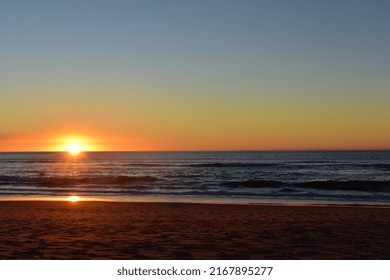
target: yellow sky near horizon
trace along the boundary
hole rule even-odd
[[[3,116],[0,120],[0,151],[46,151],[61,150],[69,139],[82,138],[87,150],[117,150],[121,151],[158,150],[257,150],[356,149],[389,149],[390,137],[388,132],[390,115],[386,102],[341,96],[309,95],[300,98],[298,93],[287,95],[269,94],[263,95],[218,94],[210,95],[206,94],[184,93],[179,90],[167,90],[148,87],[141,88],[95,87],[58,87],[61,89],[42,87],[9,89],[9,95],[1,106]]]

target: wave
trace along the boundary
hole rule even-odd
[[[155,177],[149,176],[108,176],[86,177],[36,177],[31,177],[9,176],[0,176],[0,185],[9,184],[33,184],[50,186],[63,185],[86,184],[111,184],[118,185],[130,183],[151,182],[155,182],[159,180]]]
[[[281,166],[284,168],[297,168],[297,165],[301,167],[313,167],[313,164],[309,164],[304,162],[290,163],[257,163],[235,162],[213,162],[209,163],[205,163],[183,164],[184,163],[171,164],[173,163],[165,164],[135,163],[128,163],[122,164],[122,166],[135,167],[181,167],[204,168],[265,168],[270,167]],[[340,167],[364,169],[371,169],[386,170],[384,171],[390,170],[390,164],[384,163],[375,163],[371,164],[361,163],[352,164],[350,163],[338,163],[320,162],[320,165],[324,167]]]
[[[247,180],[245,181],[233,181],[225,182],[222,184],[232,187],[260,188],[281,187],[285,187],[285,190],[291,191],[290,187],[297,188],[314,189],[348,191],[356,191],[379,192],[390,192],[390,181],[360,181],[356,180],[348,181],[335,181],[331,180],[325,181],[292,182],[286,182],[270,180]]]
[[[217,162],[213,163],[209,163],[189,164],[184,166],[195,167],[215,167],[219,168],[228,167],[267,167],[279,165],[281,164],[271,163],[238,163],[240,162],[233,163],[235,162],[227,163],[220,163]]]
[[[332,190],[355,191],[383,192],[390,191],[390,181],[360,181],[356,180],[350,181],[336,181],[330,180],[328,181],[315,181],[295,183],[294,186],[308,188],[319,189]]]
[[[373,164],[353,164],[349,165],[352,167],[356,167],[368,169],[375,169],[386,170],[384,171],[390,170],[390,164],[384,163],[377,163]]]
[[[274,187],[279,186],[284,184],[283,182],[271,180],[248,180],[244,181],[232,181],[226,182],[223,184],[233,187],[237,187],[241,186],[251,188],[255,188]]]
[[[121,164],[121,166],[136,167],[191,167],[195,168],[210,167],[222,168],[227,167],[266,167],[279,165],[281,164],[271,163],[253,163],[231,162],[227,163],[221,162],[214,162],[212,163],[193,163],[195,164],[179,163],[176,164],[172,163],[163,164],[137,163],[127,163]]]
[[[165,164],[157,164],[141,163],[123,163],[125,164],[121,164],[121,166],[134,167],[158,167],[167,166],[171,166],[173,165]]]

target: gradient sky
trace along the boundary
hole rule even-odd
[[[390,1],[335,0],[331,1],[251,0],[198,0],[194,1],[176,0],[104,0],[54,0],[42,1],[0,0],[0,151],[56,150],[69,138],[82,137],[90,149],[117,150],[265,150],[306,149],[390,149]]]

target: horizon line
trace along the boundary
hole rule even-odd
[[[242,149],[220,150],[95,150],[81,151],[84,153],[115,152],[120,153],[131,152],[189,152],[300,152],[319,151],[317,152],[326,151],[390,151],[390,148],[379,149],[377,148],[363,148],[361,149],[271,149],[267,150],[255,149]],[[32,150],[28,151],[0,151],[0,153],[68,153],[68,151],[44,150]]]

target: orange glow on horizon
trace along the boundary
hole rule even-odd
[[[113,132],[105,132],[105,133],[87,130],[85,131],[80,130],[75,133],[58,132],[52,133],[45,132],[41,133],[9,134],[0,134],[0,152],[65,152],[71,155],[77,155],[83,152],[104,151],[137,151],[160,150],[162,147],[153,144],[149,139],[132,137],[123,135]]]
[[[364,150],[389,149],[388,141],[382,139],[388,139],[387,133],[367,133],[363,135],[337,130],[338,133],[329,134],[326,130],[310,134],[304,129],[292,128],[276,126],[268,127],[264,125],[258,130],[251,130],[250,135],[244,128],[229,138],[226,137],[227,133],[222,128],[218,131],[198,131],[194,134],[195,129],[183,131],[180,135],[173,136],[159,130],[153,131],[152,135],[137,135],[136,131],[133,135],[109,130],[103,131],[88,129],[62,129],[56,132],[16,134],[0,134],[0,151],[7,152],[26,152],[41,151],[64,152],[73,157],[80,156],[83,152],[104,151],[195,151],[242,150]]]
[[[53,150],[68,152],[70,155],[75,156],[79,155],[81,152],[88,151],[92,151],[96,150],[96,146],[95,148],[93,144],[90,143],[92,142],[89,138],[78,136],[72,136],[68,137],[61,138],[55,142],[61,143],[59,145],[54,147]]]

